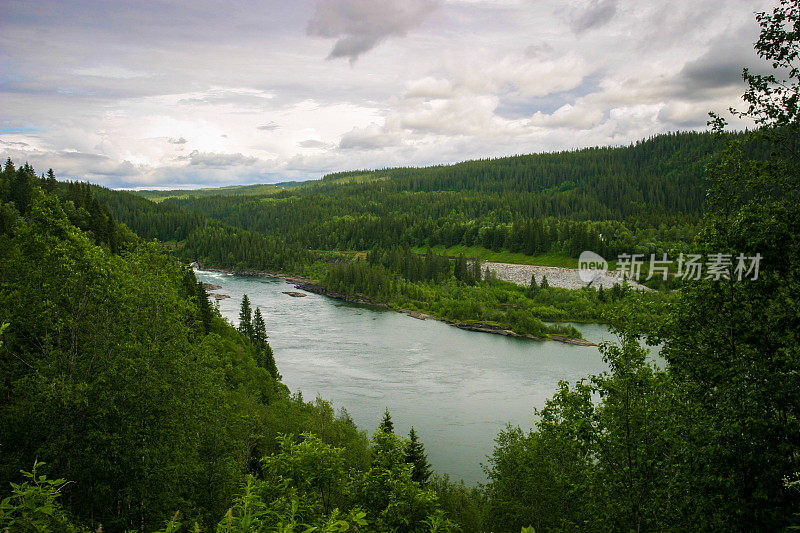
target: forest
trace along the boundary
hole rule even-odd
[[[305,185],[254,196],[209,196],[166,199],[162,204],[201,214],[227,224],[269,236],[279,236],[310,249],[367,251],[374,248],[473,245],[496,251],[505,250],[531,255],[552,252],[575,258],[587,248],[609,257],[634,249],[637,253],[660,253],[682,248],[695,236],[702,209],[705,191],[703,168],[725,140],[710,133],[685,132],[657,136],[630,146],[615,148],[599,148],[462,163],[450,166],[373,171],[353,182],[343,175],[332,175]],[[166,225],[159,238],[168,240],[171,226]],[[764,149],[755,143],[752,152],[759,153]],[[739,134],[732,133],[725,136],[735,139]]]
[[[768,74],[745,71],[744,115],[757,124],[753,131],[728,133],[724,119],[712,114],[711,132],[661,135],[629,146],[475,161],[449,166],[344,173],[269,194],[172,198],[156,204],[135,195],[57,179],[7,159],[0,178],[0,528],[4,531],[432,532],[445,531],[787,531],[800,529],[800,149],[800,4],[786,0],[756,17],[762,29],[755,50],[774,69]],[[442,317],[475,316],[540,337],[552,333],[541,321],[580,316],[609,323],[623,340],[600,346],[609,370],[574,383],[562,382],[533,418],[533,429],[499,428],[495,448],[484,467],[488,483],[472,488],[433,473],[417,434],[396,435],[390,412],[376,413],[372,436],[358,429],[344,409],[337,413],[323,398],[309,402],[284,387],[268,340],[269,318],[243,298],[238,329],[222,318],[186,263],[196,259],[216,266],[310,274],[326,286]],[[621,287],[612,292],[558,290],[543,283],[512,287],[485,274],[478,261],[436,253],[431,246],[478,245],[486,249],[572,255],[584,247],[612,256],[620,251],[762,254],[757,279],[707,278],[668,287],[649,296]],[[649,359],[644,344],[660,347],[661,366]]]
[[[410,530],[452,530],[432,486],[423,446],[412,431],[408,439],[395,435],[388,411],[372,439],[357,429],[345,410],[337,413],[321,398],[310,403],[290,393],[280,380],[261,311],[243,302],[238,330],[222,319],[195,276],[155,243],[143,240],[115,221],[85,184],[60,183],[7,161],[0,178],[0,303],[2,385],[0,482],[11,491],[0,503],[0,527],[4,531],[158,531],[194,530],[255,531],[279,526],[281,531]],[[451,491],[467,490],[440,480]]]

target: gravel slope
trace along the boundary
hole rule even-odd
[[[515,264],[510,263],[484,262],[482,268],[491,270],[499,279],[525,286],[529,285],[532,273],[536,277],[537,283],[541,284],[542,278],[546,276],[550,286],[572,289],[579,289],[587,285],[580,279],[578,269],[558,267]],[[591,283],[592,287],[602,287],[606,289],[623,282],[622,274],[615,271],[609,271],[597,278]],[[628,283],[638,290],[653,290],[636,283]]]

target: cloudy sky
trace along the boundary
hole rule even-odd
[[[668,2],[636,0],[398,0],[134,1],[0,1],[0,156],[30,162],[39,171],[52,167],[60,178],[82,178],[111,187],[177,188],[312,179],[332,171],[455,162],[460,160],[592,146],[625,144],[660,132],[705,128],[708,110],[722,111],[741,102],[741,66],[764,67],[751,48],[759,33],[753,12],[769,10],[772,2],[745,0],[681,0]]]

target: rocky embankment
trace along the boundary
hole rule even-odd
[[[558,267],[490,262],[484,262],[483,267],[493,272],[499,279],[521,285],[526,286],[530,285],[531,276],[534,275],[538,284],[540,284],[545,276],[549,286],[570,289],[579,289],[588,285],[580,279],[578,269]],[[620,272],[614,271],[609,271],[592,281],[590,287],[609,289],[615,285],[623,283],[623,278]],[[635,289],[648,291],[653,290],[640,284],[627,281]]]

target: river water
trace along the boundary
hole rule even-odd
[[[571,382],[606,369],[597,347],[574,346],[552,341],[540,342],[462,330],[434,320],[419,320],[400,313],[345,302],[314,294],[297,299],[282,292],[298,290],[282,279],[241,276],[197,270],[197,279],[223,287],[212,292],[230,295],[218,304],[222,315],[236,325],[242,296],[247,293],[253,307],[261,308],[279,371],[291,392],[301,391],[307,401],[319,396],[332,402],[337,409],[344,406],[359,427],[371,434],[378,425],[386,407],[390,410],[396,433],[406,435],[413,424],[435,470],[471,484],[486,481],[481,465],[492,451],[496,434],[508,423],[529,429],[534,421],[533,409],[543,407],[561,379]],[[593,324],[577,325],[585,338],[594,342],[616,339],[604,326]]]

